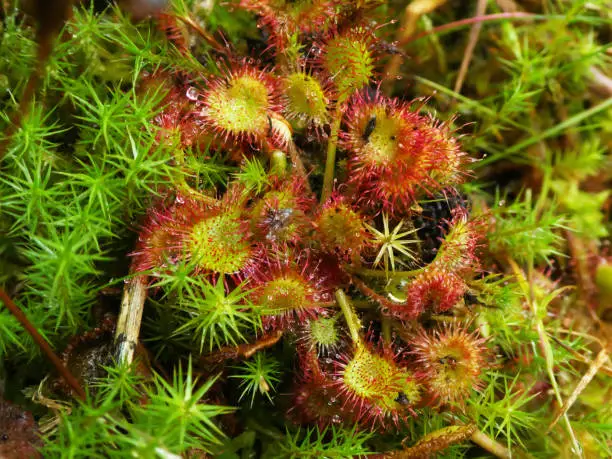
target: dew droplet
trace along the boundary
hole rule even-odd
[[[186,96],[189,100],[196,101],[198,98],[198,93],[195,87],[189,87],[186,92]]]

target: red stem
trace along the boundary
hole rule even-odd
[[[527,13],[517,12],[515,13],[502,13],[479,16],[463,19],[439,26],[432,29],[410,37],[399,42],[397,46],[402,46],[406,44],[436,33],[445,31],[450,29],[457,28],[467,25],[478,23],[488,22],[503,19],[515,18],[536,19],[538,15]]]
[[[32,337],[37,344],[51,361],[59,373],[83,401],[87,398],[85,392],[79,383],[66,367],[60,358],[56,355],[47,342],[37,330],[36,328],[29,320],[22,311],[10,298],[4,290],[0,287],[0,299],[6,306],[13,315],[21,324]]]
[[[356,276],[349,273],[350,279],[353,284],[362,294],[378,303],[382,306],[387,306],[393,304],[383,296],[379,294],[372,289],[360,279]]]

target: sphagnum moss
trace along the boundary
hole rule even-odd
[[[602,405],[611,371],[603,359],[610,259],[604,241],[610,231],[609,202],[610,83],[605,2],[513,3],[525,12],[499,10],[473,19],[444,2],[414,1],[404,13],[393,1],[241,1],[206,9],[194,1],[178,0],[162,16],[134,23],[123,12],[76,6],[40,77],[33,104],[23,103],[25,116],[14,117],[36,60],[36,32],[13,6],[2,9],[0,72],[0,126],[6,134],[0,154],[0,287],[58,352],[70,339],[71,371],[91,370],[98,380],[82,379],[89,398],[78,405],[48,370],[37,346],[13,315],[0,308],[0,407],[11,407],[4,398],[26,406],[39,422],[45,457],[240,455],[271,457],[349,457],[384,451],[387,457],[412,457],[433,450],[445,458],[484,454],[500,455],[610,457],[609,414]],[[133,284],[147,293],[136,363],[115,363],[111,355],[95,355],[75,344],[99,335],[99,349],[114,349],[112,339],[96,330],[116,321],[124,279],[126,299]],[[0,417],[1,451],[11,454],[39,446],[28,437],[16,435],[15,419]],[[467,25],[483,24],[459,94],[450,89],[463,62]],[[384,81],[387,62],[402,58],[401,79]],[[392,43],[399,15],[405,15],[402,43]]]

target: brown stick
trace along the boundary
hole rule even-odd
[[[398,43],[398,47],[408,43],[416,41],[430,35],[471,24],[488,22],[503,19],[513,19],[517,18],[534,19],[537,15],[529,13],[518,12],[514,13],[500,13],[477,17],[467,18],[442,25],[413,36],[406,37]]]
[[[577,399],[580,394],[592,380],[599,370],[608,360],[608,354],[606,349],[602,349],[597,356],[586,373],[581,379],[569,398],[566,399],[565,402],[549,426],[546,433],[548,434],[558,422],[561,417],[568,411]]]
[[[147,280],[145,276],[140,275],[132,278],[125,285],[115,336],[115,343],[117,347],[117,361],[120,363],[130,364],[132,362],[135,350],[138,344],[139,335],[147,289]]]
[[[32,337],[43,352],[51,361],[59,373],[75,392],[81,400],[85,400],[87,395],[77,380],[70,372],[59,357],[55,353],[33,324],[29,320],[23,312],[10,298],[4,290],[0,287],[0,299],[14,316]]]
[[[254,355],[258,351],[265,349],[274,345],[283,337],[283,331],[279,330],[275,331],[263,336],[253,343],[248,343],[235,346],[227,346],[219,349],[213,353],[202,356],[200,360],[200,364],[207,365],[221,363],[226,360],[235,359],[247,359]]]
[[[472,25],[468,41],[458,74],[454,89],[454,92],[460,93],[464,81],[467,73],[482,26],[482,22],[477,22]],[[481,17],[485,15],[487,4],[487,0],[478,0],[477,9],[475,16],[477,17]]]
[[[508,449],[495,440],[491,438],[479,430],[477,430],[471,435],[471,440],[479,446],[486,450],[495,456],[502,459],[509,459],[512,457]]]

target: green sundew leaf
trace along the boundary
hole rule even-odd
[[[280,364],[274,358],[269,356],[264,353],[256,353],[252,359],[244,362],[241,366],[231,367],[239,372],[229,378],[240,379],[239,386],[243,389],[239,399],[240,400],[250,395],[250,405],[253,405],[255,397],[258,393],[267,397],[270,402],[272,402],[271,392],[275,391],[274,385],[280,382]]]

